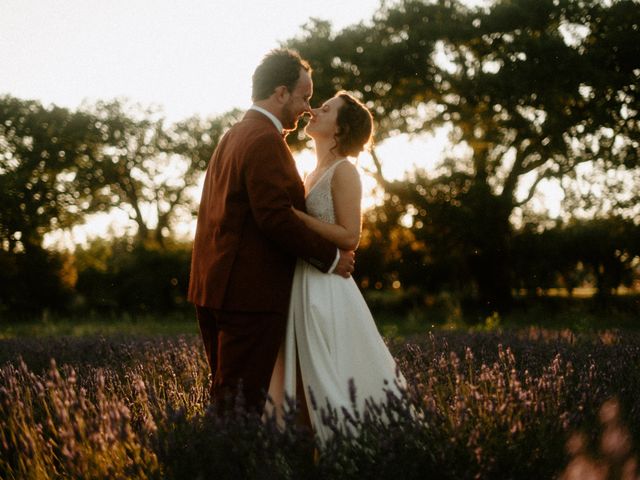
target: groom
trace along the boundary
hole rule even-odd
[[[249,410],[262,412],[275,360],[285,334],[289,300],[296,258],[302,258],[323,272],[349,277],[353,270],[354,253],[342,251],[310,230],[297,218],[291,207],[305,211],[304,188],[284,137],[287,132],[296,128],[298,119],[310,110],[309,101],[312,95],[311,67],[296,53],[288,50],[274,50],[265,56],[253,75],[252,106],[242,119],[225,134],[214,152],[207,169],[198,216],[192,259],[188,299],[195,304],[200,329],[213,379],[210,394],[213,402],[224,410],[240,389]]]

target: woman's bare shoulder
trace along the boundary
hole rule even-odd
[[[360,176],[359,172],[357,168],[351,161],[347,160],[340,163],[336,168],[333,177],[333,181],[334,185],[338,185],[346,187],[352,186],[353,187],[359,187],[361,183],[360,180]]]

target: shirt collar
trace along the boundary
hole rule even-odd
[[[263,114],[269,118],[275,126],[280,133],[282,134],[284,133],[283,128],[281,121],[270,112],[265,109],[258,106],[254,104],[250,108],[250,110],[254,110],[259,112]]]

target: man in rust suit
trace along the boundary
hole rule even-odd
[[[253,75],[253,105],[241,120],[223,136],[208,165],[199,211],[193,251],[188,299],[196,305],[198,322],[212,374],[211,397],[214,404],[227,405],[224,401],[235,397],[239,387],[249,409],[260,413],[264,406],[271,375],[280,345],[284,338],[290,294],[296,258],[302,258],[323,272],[339,274],[348,277],[353,270],[354,252],[344,252],[309,229],[294,214],[291,207],[305,210],[304,188],[284,137],[286,131],[295,129],[299,117],[310,111],[309,101],[312,94],[311,68],[296,53],[286,50],[274,50],[265,57]]]

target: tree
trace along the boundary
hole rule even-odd
[[[185,258],[171,255],[166,240],[180,214],[190,219],[194,213],[194,198],[189,191],[195,187],[215,146],[227,127],[238,116],[236,111],[208,121],[194,117],[167,127],[158,115],[138,107],[128,108],[122,101],[102,102],[75,112],[54,106],[45,107],[40,102],[0,96],[0,254],[0,284],[0,309],[38,310],[45,307],[60,308],[65,305],[76,283],[77,273],[70,255],[43,250],[42,243],[45,233],[82,223],[88,214],[123,207],[138,224],[137,254],[151,265]],[[145,250],[150,242],[161,247],[163,252]],[[172,280],[158,277],[158,281],[175,290]]]
[[[83,219],[85,206],[90,200],[93,193],[86,178],[100,145],[91,116],[55,106],[47,107],[38,102],[3,96],[0,102],[0,310],[34,312],[45,307],[56,308],[62,307],[68,301],[75,282],[75,274],[69,255],[45,251],[41,245],[44,234],[53,230],[69,227]]]
[[[378,141],[398,132],[416,133],[447,125],[451,130],[451,142],[467,146],[465,154],[446,159],[436,175],[418,177],[410,198],[399,196],[414,224],[429,222],[432,204],[427,193],[437,179],[457,178],[457,186],[448,196],[468,221],[456,235],[466,247],[466,265],[474,279],[478,298],[488,311],[507,308],[511,300],[510,253],[513,228],[509,220],[515,209],[529,202],[543,178],[566,178],[581,163],[601,161],[610,166],[623,164],[635,169],[638,156],[637,85],[640,74],[640,5],[634,1],[560,0],[500,0],[485,8],[469,8],[454,0],[423,1],[406,0],[382,6],[372,20],[333,33],[328,22],[316,21],[307,26],[302,36],[286,43],[312,62],[316,95],[323,99],[342,88],[358,91],[376,115]],[[525,177],[534,179],[528,193],[520,197],[517,192]],[[378,162],[378,180],[389,189]]]
[[[97,119],[103,146],[95,162],[95,170],[90,174],[96,191],[91,208],[106,211],[114,207],[124,209],[137,226],[137,238],[142,243],[150,241],[162,246],[166,237],[170,236],[175,222],[180,216],[190,218],[194,210],[193,198],[189,197],[189,190],[195,186],[220,138],[228,126],[238,118],[238,111],[232,111],[217,118],[206,120],[194,117],[166,127],[165,120],[152,110],[130,105],[117,100],[109,102],[100,102],[87,111]]]
[[[71,226],[82,219],[93,194],[88,177],[100,146],[92,115],[53,106],[48,108],[36,101],[24,100],[4,95],[0,100],[0,205],[0,247],[6,251],[27,251],[40,247],[44,234],[50,231]]]

